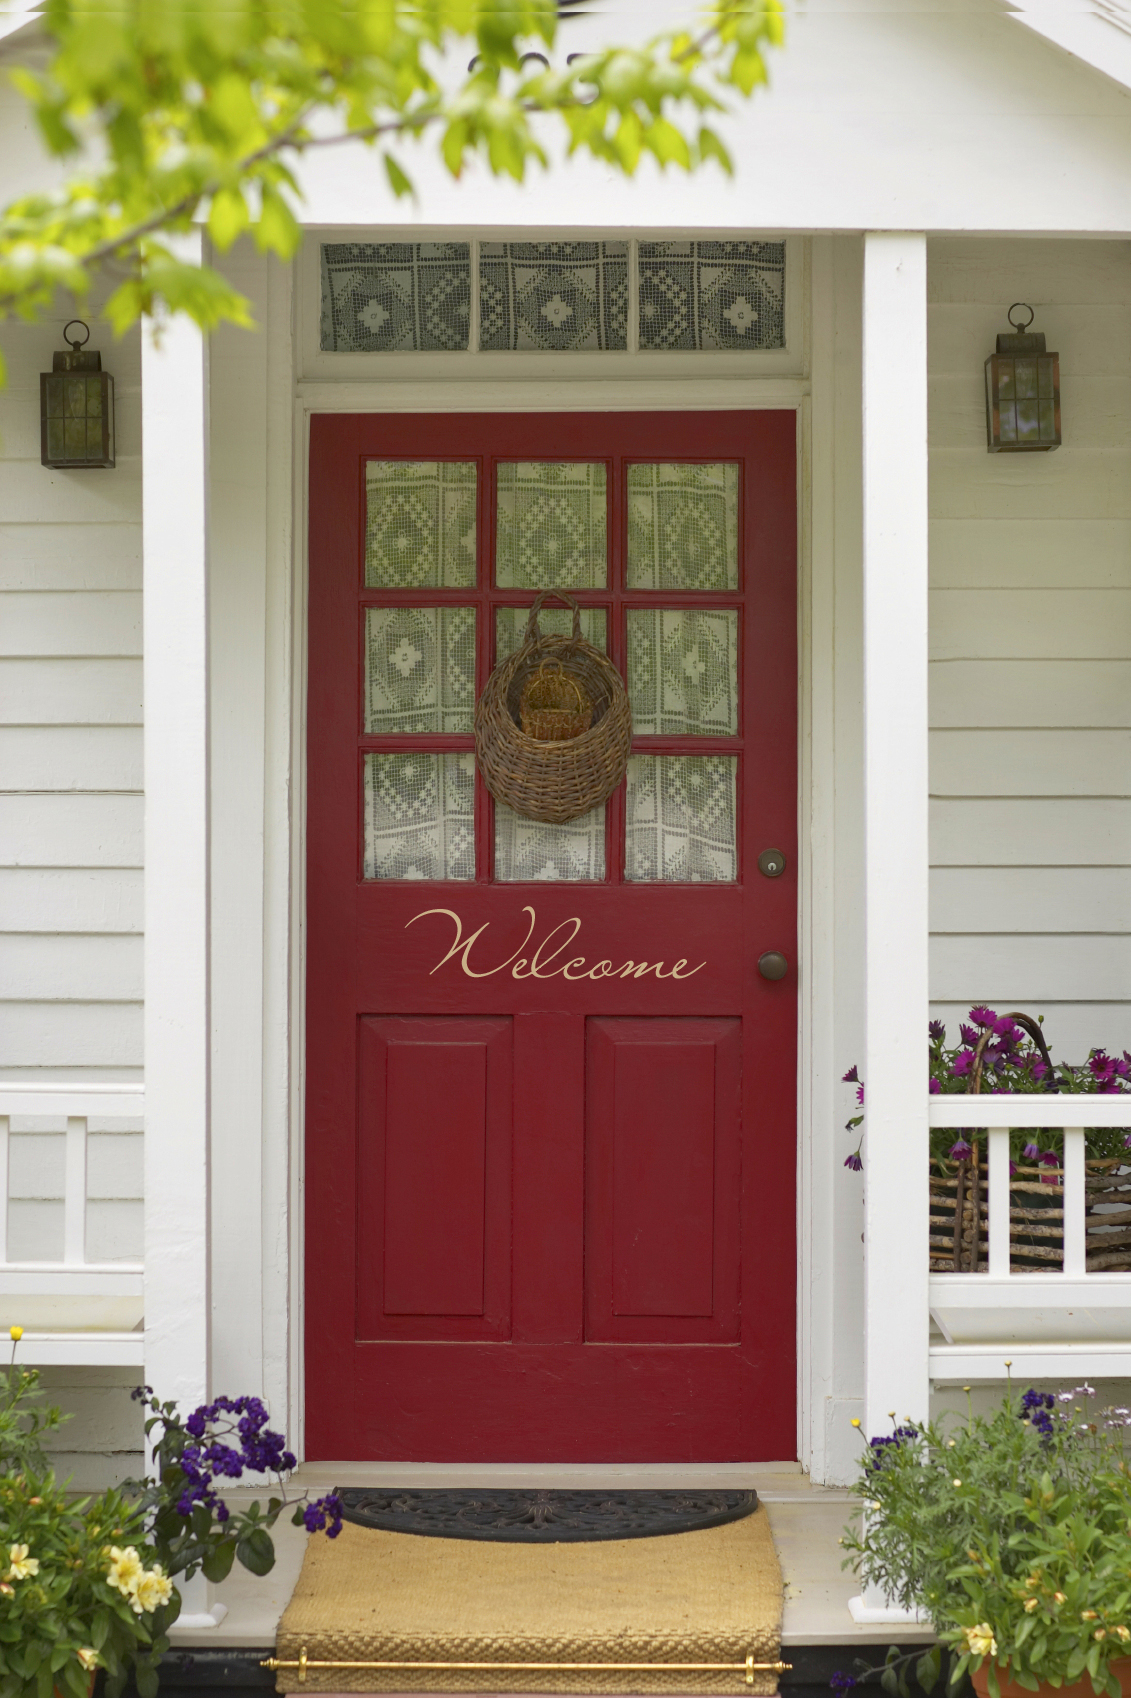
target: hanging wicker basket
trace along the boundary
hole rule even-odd
[[[560,825],[578,817],[604,802],[624,777],[631,741],[631,714],[623,680],[607,656],[581,637],[580,610],[573,598],[555,591],[542,591],[533,603],[522,647],[494,670],[475,708],[476,759],[490,794],[524,818]],[[530,712],[560,713],[566,692],[572,700],[572,721],[589,709],[588,727],[551,741],[522,727],[524,696],[530,725]],[[541,635],[537,614],[550,593],[573,609],[573,629],[570,637]],[[542,689],[556,698],[544,707],[535,699]],[[559,674],[562,684],[548,682]]]
[[[575,677],[563,672],[560,660],[544,660],[536,672],[529,675],[522,689],[520,701],[520,721],[523,732],[539,741],[566,741],[582,735],[592,725],[593,707],[589,696]]]

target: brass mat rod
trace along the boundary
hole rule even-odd
[[[300,1684],[305,1682],[308,1670],[353,1670],[404,1669],[474,1671],[489,1670],[516,1672],[529,1670],[544,1671],[556,1670],[645,1672],[649,1671],[726,1672],[743,1673],[747,1686],[753,1686],[755,1672],[783,1673],[790,1670],[793,1665],[781,1661],[756,1663],[751,1654],[741,1663],[704,1662],[700,1663],[638,1662],[517,1661],[513,1662],[481,1661],[426,1661],[388,1660],[370,1661],[309,1659],[304,1645],[297,1660],[284,1660],[274,1657],[263,1659],[260,1666],[270,1671],[297,1670]]]

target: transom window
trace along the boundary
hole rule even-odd
[[[740,657],[743,625],[742,520],[738,463],[621,459],[527,461],[487,456],[461,460],[369,460],[365,467],[365,530],[359,601],[363,680],[359,742],[365,880],[665,882],[734,882],[738,876],[738,821],[743,742]],[[535,592],[546,587],[567,590],[582,606],[582,634],[607,652],[626,678],[635,729],[626,782],[605,806],[561,827],[529,821],[493,801],[476,772],[472,731],[475,703],[492,669],[521,643]],[[543,632],[569,633],[572,617],[567,608],[545,607],[539,615]]]

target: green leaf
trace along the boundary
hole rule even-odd
[[[209,1581],[217,1584],[226,1579],[233,1566],[237,1543],[233,1540],[226,1540],[216,1546],[202,1559],[201,1566],[204,1574]]]
[[[890,1698],[899,1698],[899,1675],[895,1668],[889,1665],[884,1668],[881,1675],[881,1685],[884,1692],[888,1694]]]
[[[942,1648],[936,1644],[918,1660],[916,1667],[916,1678],[919,1685],[926,1693],[932,1692],[940,1679]]]
[[[383,161],[387,177],[395,195],[399,198],[413,193],[413,186],[410,180],[397,161],[391,154],[386,153],[383,157]]]
[[[236,1552],[241,1564],[254,1574],[261,1576],[266,1575],[274,1567],[275,1557],[273,1542],[269,1533],[264,1528],[257,1528],[239,1541]]]

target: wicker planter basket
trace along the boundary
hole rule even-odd
[[[581,637],[579,606],[570,596],[543,590],[532,605],[523,645],[493,672],[477,704],[475,715],[476,760],[492,796],[524,818],[562,825],[603,803],[624,777],[631,741],[631,716],[623,679],[608,657]],[[549,679],[551,661],[564,680],[577,684],[577,694],[591,709],[591,724],[577,735],[549,742],[522,729],[523,694],[536,682]],[[570,637],[541,635],[537,620],[538,611],[550,593],[573,608],[573,629]]]
[[[929,1186],[929,1248],[931,1272],[984,1272],[988,1266],[989,1169],[976,1143],[971,1158],[964,1161],[931,1159]],[[1010,1265],[1013,1272],[1059,1270],[1063,1260],[1064,1193],[1061,1170],[1018,1163],[1010,1175]],[[1086,1270],[1131,1271],[1131,1165],[1116,1157],[1086,1160]],[[1008,1016],[1030,1033],[1048,1063],[1048,1052],[1039,1024],[1022,1013]],[[983,1054],[991,1033],[985,1032],[978,1043],[969,1091],[980,1092]],[[1055,1125],[1054,1097],[1050,1097],[1050,1118]]]

